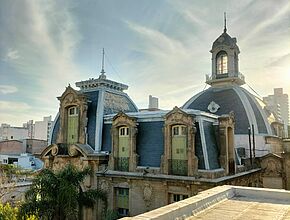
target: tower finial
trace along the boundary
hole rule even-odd
[[[105,53],[104,49],[103,47],[102,54],[102,69],[100,73],[101,73],[100,78],[106,78],[104,69],[105,55],[104,57]]]
[[[227,31],[226,24],[226,12],[224,12],[224,33],[228,32]]]

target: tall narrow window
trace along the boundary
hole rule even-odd
[[[67,130],[67,143],[70,144],[77,143],[78,141],[78,137],[79,119],[79,111],[78,107],[73,106],[75,107],[70,107],[68,110]]]
[[[224,74],[228,73],[228,57],[226,52],[222,51],[219,54],[218,52],[217,59],[217,73],[220,74]]]
[[[188,170],[187,161],[187,127],[182,125],[177,125],[172,127],[172,150],[171,169],[171,173],[175,175],[187,175]]]
[[[116,202],[116,210],[118,213],[120,217],[128,216],[129,212],[129,189],[127,188],[115,188]]]
[[[118,159],[118,165],[117,169],[121,171],[128,171],[129,169],[129,127],[125,127],[125,126],[119,128],[119,141],[118,152],[118,156],[117,161]]]

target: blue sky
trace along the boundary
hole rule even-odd
[[[213,41],[223,32],[223,11],[227,12],[228,34],[237,38],[240,49],[240,71],[246,76],[246,80],[262,97],[273,92],[273,87],[283,87],[286,93],[290,93],[290,2],[286,0],[219,0],[205,0],[201,1],[193,0],[121,0],[85,0],[81,1],[23,0],[0,0],[0,123],[9,123],[13,125],[20,125],[30,119],[38,120],[47,115],[56,115],[59,105],[56,97],[60,96],[69,83],[74,86],[75,81],[98,77],[101,67],[101,51],[104,46],[106,53],[106,72],[108,78],[129,85],[128,93],[139,108],[147,108],[149,94],[159,97],[160,108],[171,109],[175,106],[181,106],[192,96],[204,88],[205,74],[211,73],[211,56],[209,52]]]

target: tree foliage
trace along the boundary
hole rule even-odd
[[[90,189],[86,191],[82,191],[81,185],[87,176],[91,174],[91,170],[88,168],[81,170],[76,169],[72,164],[68,164],[61,170],[55,172],[45,168],[33,181],[31,188],[25,193],[26,201],[21,206],[21,212],[23,215],[28,214],[36,214],[44,219],[79,219],[81,215],[82,206],[92,207],[98,199],[102,200],[106,209],[107,205],[107,195],[102,190],[96,189]]]
[[[17,207],[13,207],[8,204],[10,203],[7,203],[4,205],[0,203],[0,219],[3,220],[16,220],[20,219],[31,220],[37,220],[38,218],[34,215],[29,215],[21,216]]]

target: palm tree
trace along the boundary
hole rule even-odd
[[[43,219],[51,220],[58,219],[81,219],[82,213],[82,209],[84,206],[88,207],[92,207],[98,199],[103,200],[105,211],[107,207],[107,197],[106,193],[98,189],[90,189],[84,192],[81,188],[82,183],[87,176],[91,174],[91,171],[88,167],[80,171],[70,164],[68,164],[61,170],[54,172],[48,169],[44,169],[33,181],[31,188],[25,193],[26,201],[21,206],[21,213],[24,215],[31,214],[35,214],[39,216]]]

